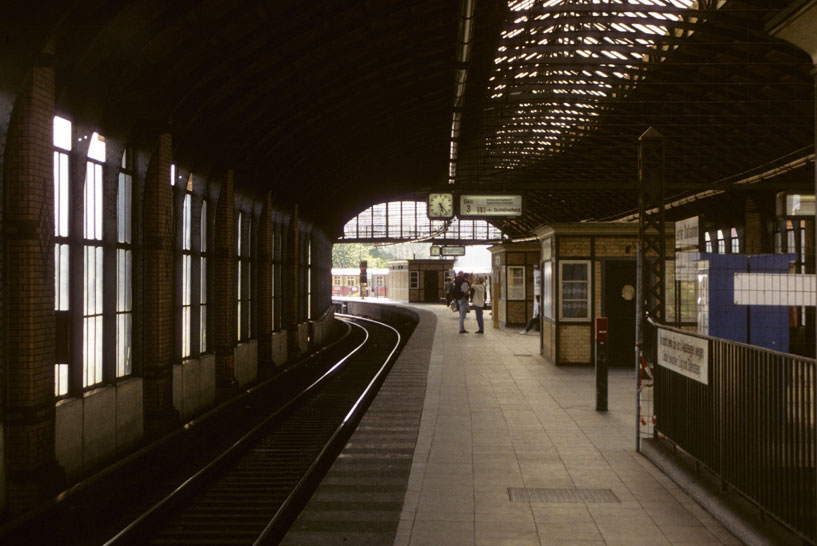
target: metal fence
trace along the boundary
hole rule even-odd
[[[655,433],[666,437],[706,466],[726,484],[740,492],[769,514],[813,544],[817,543],[817,474],[814,469],[817,458],[817,433],[815,417],[815,360],[716,338],[698,335],[650,323],[645,329],[645,347],[651,347],[646,358],[653,363],[657,361],[657,339],[659,329],[704,340],[708,346],[708,385],[661,366],[654,366],[654,393]]]

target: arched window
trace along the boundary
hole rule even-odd
[[[733,227],[730,232],[731,254],[740,254],[740,240],[739,235],[737,229]]]
[[[129,162],[130,156],[127,152],[123,153],[118,180],[117,197],[117,299],[116,310],[117,332],[117,352],[116,373],[117,377],[130,375],[133,370],[132,339],[132,261],[132,171]]]
[[[283,320],[283,307],[282,303],[283,283],[283,266],[282,229],[281,225],[276,223],[273,230],[273,243],[272,254],[273,258],[272,271],[272,323],[274,331],[281,329]]]
[[[105,157],[105,146],[104,137],[93,132],[88,150],[83,197],[84,222],[83,231],[84,248],[83,309],[83,388],[101,383],[103,379],[103,206],[102,198],[103,190],[103,169]]]
[[[307,272],[307,320],[312,320],[312,275],[313,271],[312,266],[312,242],[310,237],[307,242],[307,248],[306,252],[307,264],[306,262]]]
[[[252,216],[248,214],[246,222],[246,248],[244,253],[246,257],[245,266],[246,292],[245,290],[246,312],[246,339],[253,337],[252,310],[252,235]]]
[[[252,217],[239,211],[238,217],[237,230],[238,235],[237,246],[238,263],[237,268],[237,334],[239,342],[252,337],[252,299],[251,272],[252,268],[251,239]]]
[[[70,335],[69,308],[69,224],[70,166],[70,153],[72,149],[72,123],[66,119],[55,116],[53,127],[54,188],[55,268],[55,308],[58,319],[57,337],[58,341],[55,369],[55,396],[68,395],[69,368],[70,356],[68,339]]]
[[[201,270],[200,307],[200,352],[203,353],[207,351],[207,200],[202,202],[200,219],[201,225],[201,245],[200,266]]]
[[[429,220],[427,213],[427,203],[423,201],[393,201],[372,206],[347,222],[340,240],[378,240],[398,242],[432,238],[438,239],[471,241],[488,243],[493,242],[501,242],[503,238],[501,231],[484,220],[461,220],[456,217],[447,222],[442,220]]]
[[[192,257],[191,253],[192,231],[192,187],[188,187],[185,192],[183,200],[182,211],[182,300],[182,350],[181,354],[182,358],[188,358],[191,353],[191,303],[192,281]]]

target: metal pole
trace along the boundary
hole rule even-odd
[[[643,308],[643,254],[642,245],[639,244],[637,252],[637,272],[636,293],[635,358],[635,390],[636,394],[635,399],[635,448],[636,452],[640,452],[640,424],[639,420],[640,404],[640,392],[639,377],[640,365],[639,354],[643,341],[643,330],[642,326]]]
[[[640,451],[640,404],[641,400],[640,371],[640,352],[647,350],[652,357],[652,347],[645,347],[645,320],[647,316],[662,323],[665,319],[665,269],[666,249],[664,203],[664,159],[663,136],[651,126],[639,138],[638,167],[639,241],[637,260],[636,346],[635,373],[637,406],[636,411],[636,451]],[[652,420],[653,411],[646,419]],[[656,399],[653,395],[653,406]]]
[[[814,89],[813,99],[814,103],[813,107],[814,111],[814,140],[816,148],[817,146],[817,63],[815,63],[812,70]],[[815,215],[814,228],[815,230],[814,249],[815,271],[817,271],[817,157],[815,157],[814,166],[815,202]],[[813,420],[812,440],[815,460],[811,462],[817,466],[817,420]],[[812,382],[812,404],[817,404],[817,386]],[[817,359],[817,311],[815,314],[815,359]],[[815,508],[815,517],[817,517],[817,508]],[[812,55],[812,58],[817,60],[817,56]],[[815,478],[817,481],[817,473],[815,473]],[[817,484],[815,484],[815,490],[817,490]]]
[[[595,377],[596,375],[596,411],[608,411],[608,350],[607,346],[608,338],[608,321],[607,317],[597,317],[595,330],[596,348]]]

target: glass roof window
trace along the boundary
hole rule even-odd
[[[671,23],[681,22],[686,10],[698,6],[694,0],[540,0],[507,0],[513,16],[502,32],[489,84],[493,129],[485,142],[494,167],[508,169],[524,166],[559,150],[593,129],[606,100],[621,97],[636,84],[646,58],[660,49],[659,38],[671,35]]]
[[[393,201],[375,205],[363,211],[345,224],[343,234],[339,240],[347,242],[355,240],[404,242],[409,241],[434,240],[448,240],[485,242],[498,242],[504,239],[502,231],[484,220],[460,220],[454,217],[451,221],[429,220],[427,216],[427,203],[423,201]]]

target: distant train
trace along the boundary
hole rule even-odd
[[[360,268],[332,268],[331,272],[332,278],[332,296],[347,296],[351,297],[360,296]],[[388,269],[384,268],[367,268],[367,284],[365,297],[388,297],[386,282],[386,278],[388,275]]]
[[[332,278],[332,295],[344,297],[360,297],[360,268],[332,268],[331,272]],[[389,298],[387,279],[389,274],[389,268],[367,268],[367,284],[365,297],[380,297]],[[479,269],[475,271],[468,270],[470,274],[482,276],[485,280],[486,290],[486,303],[491,303],[493,290],[492,277],[490,270]],[[446,278],[453,278],[455,271],[446,271]],[[401,300],[399,293],[396,299]]]

